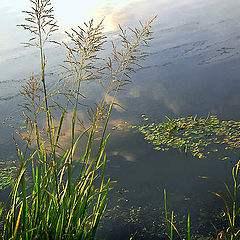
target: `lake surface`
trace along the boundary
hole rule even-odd
[[[149,50],[152,54],[148,58],[132,77],[132,83],[123,91],[119,93],[118,101],[126,110],[114,109],[111,125],[126,121],[132,124],[142,123],[141,115],[146,114],[150,120],[155,122],[164,120],[166,114],[169,118],[194,115],[205,117],[210,113],[215,114],[222,120],[240,120],[240,26],[239,1],[201,1],[183,1],[181,5],[173,1],[166,1],[166,6],[153,28],[154,32],[154,39]],[[119,131],[113,130],[107,148],[108,163],[107,168],[107,176],[116,181],[114,188],[109,195],[108,206],[102,226],[98,233],[98,237],[102,239],[127,239],[137,230],[136,239],[168,239],[164,236],[163,213],[164,204],[163,197],[163,189],[167,190],[169,210],[174,210],[177,221],[176,226],[186,228],[186,214],[190,213],[194,233],[207,237],[210,231],[214,235],[214,229],[211,223],[221,226],[218,216],[222,214],[223,202],[210,192],[224,192],[224,186],[214,180],[202,180],[199,176],[215,176],[231,184],[231,168],[238,159],[235,155],[231,160],[221,161],[215,156],[200,160],[189,155],[188,157],[176,150],[170,150],[166,152],[154,151],[151,144],[148,144],[140,133]],[[32,50],[16,49],[0,54],[0,158],[1,162],[15,160],[15,151],[11,136],[15,128],[22,124],[21,109],[16,105],[22,102],[18,92],[32,71],[38,72],[38,51]],[[57,64],[62,62],[64,56],[59,47],[55,47],[47,50],[48,60],[47,74],[50,88],[61,71]],[[94,99],[95,91],[93,86],[86,86],[86,90]],[[1,201],[7,200],[6,192],[0,192]]]

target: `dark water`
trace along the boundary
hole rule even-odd
[[[229,120],[229,119],[240,120],[240,16],[238,12],[240,5],[240,1],[196,1],[196,3],[185,1],[182,6],[175,5],[173,1],[169,1],[169,11],[176,14],[169,15],[169,22],[166,8],[163,17],[159,12],[159,21],[154,27],[154,39],[149,49],[152,53],[143,66],[132,77],[133,82],[127,86],[127,91],[123,91],[119,94],[118,101],[128,110],[114,109],[111,125],[124,121],[131,123],[141,123],[141,114],[146,114],[153,122],[164,120],[164,115],[171,117],[194,115],[205,116],[209,113],[217,114],[220,119]],[[188,158],[176,150],[165,152],[154,151],[151,145],[146,143],[142,136],[137,133],[113,131],[107,147],[108,159],[107,176],[116,181],[114,188],[109,195],[108,208],[102,227],[98,233],[99,238],[114,239],[127,239],[138,229],[135,239],[168,239],[163,234],[165,227],[163,223],[163,189],[167,189],[169,210],[174,210],[180,230],[186,226],[186,214],[190,212],[194,232],[206,238],[211,231],[213,237],[215,231],[211,223],[218,227],[222,223],[217,217],[222,213],[223,205],[221,201],[210,192],[224,192],[223,185],[214,180],[203,180],[198,176],[216,176],[231,184],[231,168],[238,159],[237,156],[227,161],[221,161],[215,156],[202,160],[196,159],[189,155]],[[26,52],[16,49],[7,55],[1,56],[0,63],[1,74],[0,79],[0,157],[1,161],[11,160],[15,158],[14,147],[10,135],[14,130],[15,126],[21,125],[21,111],[17,105],[21,101],[18,90],[32,71],[38,71],[38,53],[31,49]],[[60,62],[63,57],[60,48],[48,49],[49,60],[48,75],[51,87],[58,75],[59,69],[56,63]],[[88,85],[86,89],[94,98],[94,88]],[[2,201],[6,199],[6,193],[2,192],[0,196]]]

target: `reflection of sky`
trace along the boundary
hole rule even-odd
[[[111,15],[117,12],[121,15],[123,21],[123,13],[120,13],[122,8],[123,8],[133,1],[129,0],[117,0],[113,1],[105,0],[97,0],[85,2],[72,0],[65,1],[59,0],[51,0],[52,4],[55,10],[55,16],[58,21],[60,27],[60,31],[64,32],[65,30],[83,23],[83,21],[87,21],[92,18],[96,18],[98,20],[102,19],[105,16]],[[21,12],[23,10],[28,10],[31,5],[28,0],[2,0],[0,8],[0,20],[1,24],[0,29],[1,34],[0,45],[0,50],[3,50],[7,48],[13,48],[17,46],[19,42],[27,39],[26,33],[23,33],[17,29],[16,25],[22,23],[24,16]],[[114,19],[110,18],[110,23],[108,20],[108,30],[112,30],[117,26],[112,26]],[[126,15],[125,21],[129,17]]]
[[[231,17],[239,13],[238,12],[240,2],[232,0],[227,1],[223,0],[213,0],[209,1],[205,0],[186,0],[182,1],[170,0],[117,0],[113,1],[105,0],[100,0],[88,1],[87,4],[81,1],[69,0],[68,2],[60,0],[51,0],[55,10],[55,15],[61,30],[63,32],[71,27],[76,26],[84,21],[88,21],[91,18],[100,19],[105,16],[105,22],[106,30],[116,30],[118,24],[125,25],[130,25],[134,24],[139,20],[145,20],[157,14],[159,15],[158,20],[161,24],[169,27],[188,21],[200,20],[207,23],[217,19],[222,20],[222,17]],[[23,32],[16,28],[16,24],[22,23],[23,17],[20,11],[28,9],[30,5],[28,0],[2,0],[0,10],[0,30],[1,34],[0,43],[0,50],[16,47],[19,42],[27,39],[26,33]]]
[[[240,24],[240,18],[238,12],[240,2],[232,0],[228,1],[222,0],[201,0],[197,1],[191,0],[178,1],[172,0],[149,1],[145,0],[133,1],[129,0],[121,1],[92,1],[87,5],[83,5],[79,8],[74,8],[72,12],[70,10],[74,4],[81,4],[72,0],[65,7],[65,1],[52,1],[55,11],[61,29],[74,25],[81,14],[81,20],[91,16],[98,18],[106,17],[105,21],[107,30],[115,30],[117,23],[134,26],[138,19],[146,19],[157,13],[158,17],[153,28],[154,36],[150,50],[153,54],[143,63],[144,67],[133,76],[133,84],[128,86],[128,91],[126,95],[119,93],[118,103],[126,109],[132,108],[134,114],[143,112],[151,114],[159,112],[170,114],[178,114],[196,112],[228,112],[231,108],[238,109],[240,96],[238,89],[238,61],[240,53],[240,36],[239,32]],[[0,40],[0,67],[1,71],[0,82],[0,101],[10,100],[17,96],[19,88],[32,72],[38,72],[39,67],[38,63],[39,55],[36,49],[15,48],[10,51],[5,48],[16,46],[19,41],[24,40],[25,33],[14,26],[24,18],[20,10],[27,7],[29,1],[4,1],[0,8],[0,15],[2,36]],[[61,47],[47,49],[48,62],[47,69],[48,80],[52,85],[59,71],[58,65],[64,56]],[[119,114],[125,114],[122,108],[114,105]],[[91,98],[95,95],[95,89],[87,90]],[[78,15],[76,9],[80,9],[78,13],[84,12]]]
[[[222,101],[228,102],[232,106],[238,106],[239,93],[230,86],[226,77],[230,76],[235,79],[238,74],[237,67],[240,50],[239,45],[240,37],[239,33],[240,21],[238,11],[240,3],[236,1],[214,0],[209,1],[205,0],[194,1],[190,0],[179,1],[171,0],[149,1],[145,0],[133,1],[128,0],[122,1],[108,1],[102,0],[92,7],[93,0],[88,6],[83,5],[79,11],[84,11],[82,18],[92,15],[100,18],[106,15],[107,30],[115,30],[117,23],[134,25],[138,19],[145,19],[158,13],[158,17],[154,29],[154,39],[149,50],[153,53],[144,64],[144,68],[138,71],[134,78],[138,78],[134,85],[130,85],[126,98],[118,98],[118,102],[127,109],[129,102],[144,99],[142,104],[148,106],[148,96],[151,91],[150,101],[153,105],[152,110],[157,103],[165,107],[164,111],[168,111],[172,114],[178,114],[192,110],[195,102],[194,110],[209,111],[216,111],[216,108],[223,109]],[[23,56],[25,49],[19,48],[10,51],[0,51],[1,86],[0,93],[0,100],[6,100],[15,96],[20,86],[31,73],[32,71],[37,72],[39,54],[35,49],[28,49]],[[24,38],[22,30],[15,31],[15,24],[23,18],[19,10],[27,7],[28,0],[21,4],[12,0],[2,4],[0,18],[6,22],[0,26],[6,32],[0,40],[4,43],[0,45],[3,50]],[[75,3],[71,0],[64,9],[64,1],[53,1],[56,11],[56,16],[59,20],[59,24],[62,29],[68,26],[74,26],[78,15],[75,9],[69,15],[68,7],[71,8]],[[50,81],[56,77],[58,70],[57,63],[61,63],[63,55],[61,48],[57,47],[47,51],[48,61],[47,73]],[[208,65],[213,65],[218,72],[212,72]],[[226,99],[227,92],[232,96]],[[64,11],[69,16],[64,18]],[[118,111],[123,110],[115,105]],[[230,80],[237,86],[234,80]],[[216,66],[213,64],[221,64]]]

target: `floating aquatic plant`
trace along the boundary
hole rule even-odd
[[[138,126],[133,126],[129,125],[125,122],[116,126],[115,129],[129,129],[127,130],[133,129],[141,132],[149,143],[153,144],[155,150],[168,151],[170,147],[177,149],[181,152],[191,152],[193,156],[200,158],[206,158],[210,153],[217,152],[223,148],[226,150],[237,152],[240,147],[240,121],[228,120],[230,121],[222,121],[218,119],[216,115],[209,115],[205,118],[194,116],[175,118],[171,119],[166,117],[167,121],[155,123],[149,123],[149,118],[143,114],[142,117],[145,123],[144,125]],[[222,160],[226,160],[230,157],[226,155],[221,157]]]
[[[169,147],[177,148],[181,152],[191,152],[195,156],[199,158],[203,158],[207,157],[210,153],[220,151],[220,145],[224,146],[225,150],[236,150],[240,148],[240,122],[232,120],[228,121],[220,121],[216,115],[208,115],[207,119],[195,116],[195,117],[190,116],[190,117],[175,118],[171,119],[167,117],[167,121],[163,122],[157,123],[144,124],[143,126],[137,127],[140,132],[145,135],[145,139],[153,144],[155,150],[160,150],[165,151],[169,149]],[[225,156],[220,159],[225,160],[229,158],[228,156]],[[145,115],[142,115],[145,121],[149,121],[148,120]]]

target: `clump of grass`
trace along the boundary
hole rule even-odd
[[[224,197],[222,194],[221,194],[214,192],[212,193],[223,200],[225,207],[224,216],[227,220],[228,225],[227,229],[222,230],[217,236],[217,239],[232,240],[236,240],[240,238],[240,229],[238,221],[239,221],[240,213],[240,209],[238,197],[240,184],[239,183],[239,173],[240,161],[238,161],[238,162],[232,169],[233,187],[232,191],[225,181],[221,181],[224,185],[226,189],[227,193]],[[208,177],[201,177],[204,178],[210,178]]]
[[[53,10],[50,0],[30,0],[33,6],[31,11],[24,11],[26,24],[19,25],[29,31],[34,36],[24,45],[38,47],[40,54],[41,72],[40,77],[31,76],[21,92],[24,98],[24,114],[26,125],[23,133],[19,129],[18,134],[25,143],[25,147],[18,147],[24,145],[18,139],[14,137],[19,164],[17,176],[14,180],[9,179],[12,189],[9,199],[9,207],[1,208],[0,215],[3,222],[2,239],[93,239],[96,233],[99,222],[106,207],[107,195],[110,189],[110,179],[105,179],[106,158],[105,147],[108,139],[107,128],[113,106],[116,104],[116,98],[120,89],[131,81],[129,75],[133,71],[139,60],[143,60],[147,55],[141,48],[148,45],[151,38],[151,24],[155,18],[137,28],[130,29],[132,36],[128,37],[127,32],[120,27],[121,49],[112,42],[112,54],[106,60],[102,59],[103,65],[97,67],[100,60],[98,54],[103,48],[106,38],[103,32],[102,22],[96,25],[92,20],[84,26],[67,33],[70,43],[63,43],[67,51],[67,55],[64,67],[66,75],[56,83],[56,88],[51,91],[48,89],[46,73],[47,58],[45,52],[45,44],[50,43],[58,43],[50,37],[58,28],[57,23],[54,19]],[[91,116],[91,121],[87,128],[83,129],[81,134],[77,133],[76,126],[78,119],[78,110],[81,106],[81,87],[83,81],[93,81],[100,82],[105,92],[103,97],[95,104],[95,108],[89,106],[88,110]],[[67,113],[72,112],[71,119],[71,140],[68,148],[64,149],[60,144]],[[57,100],[60,94],[66,98],[66,104],[61,107]],[[75,150],[81,146],[83,154],[74,161]],[[93,144],[96,136],[100,137],[98,144]],[[112,99],[110,105],[106,100],[109,95]],[[57,155],[58,149],[62,149],[62,154]],[[60,114],[59,118],[55,115],[56,111]],[[41,119],[45,114],[45,120]],[[84,144],[83,138],[87,139]]]
[[[167,208],[167,194],[165,188],[164,190],[164,204],[165,220],[167,228],[167,233],[170,240],[171,240],[175,239],[174,231],[177,235],[178,237],[178,239],[185,240],[191,240],[190,222],[190,215],[188,212],[187,223],[187,228],[186,226],[187,232],[186,237],[182,236],[178,230],[176,225],[174,221],[174,211],[171,211],[170,215]]]

